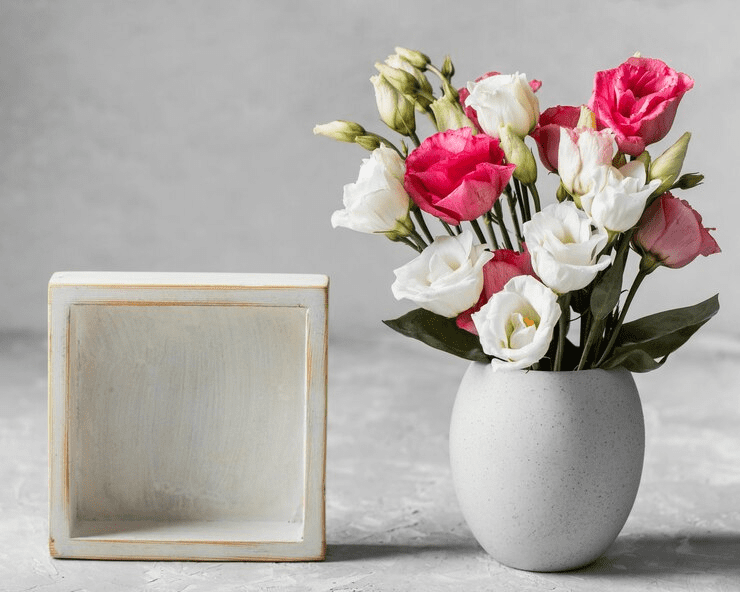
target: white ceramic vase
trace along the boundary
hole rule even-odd
[[[450,436],[450,456],[454,486],[464,516],[476,539],[493,558],[507,566],[530,571],[563,571],[585,566],[602,554],[615,540],[630,513],[639,486],[644,456],[644,421],[638,392],[631,374],[625,370],[591,370],[576,372],[503,371],[493,372],[489,364],[471,363],[461,382],[452,413]]]

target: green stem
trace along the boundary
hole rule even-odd
[[[490,213],[491,212],[487,212],[484,217],[485,224],[487,229],[490,241],[490,245],[494,250],[498,250],[500,247],[494,232],[493,225],[492,217]]]
[[[506,228],[503,217],[503,210],[501,204],[501,200],[499,197],[494,204],[494,209],[496,216],[496,221],[501,229],[503,240],[505,245],[508,250],[514,250],[508,231]]]
[[[444,221],[442,220],[440,220],[440,221],[449,235],[451,236],[455,236],[455,234],[450,225]]]
[[[525,222],[531,219],[531,216],[526,189],[517,179],[514,179],[514,183],[516,191],[517,197],[523,222]]]
[[[588,355],[593,344],[601,330],[602,321],[594,318],[589,331],[587,340],[584,346],[577,370],[583,370],[585,367],[588,359]]]
[[[420,253],[424,250],[420,246],[416,244],[411,240],[405,237],[400,237],[392,240],[394,240],[398,242],[400,242],[409,246],[419,253]]]
[[[368,134],[374,136],[379,141],[388,147],[396,151],[401,158],[405,159],[405,156],[392,142],[376,133]]]
[[[538,191],[534,183],[527,185],[531,193],[534,203],[535,212],[541,212],[540,197]]]
[[[421,143],[415,131],[409,130],[408,137],[412,140],[416,147],[419,147]]]
[[[580,324],[580,329],[579,342],[580,346],[583,346],[586,340],[588,335],[588,331],[593,317],[590,312],[590,309],[586,309],[581,315]]]
[[[423,233],[427,240],[431,244],[434,239],[423,217],[421,210],[416,206],[411,209]]]
[[[450,80],[437,68],[431,64],[426,65],[427,70],[435,74],[439,78],[442,83],[443,91],[445,95],[450,96],[457,96],[458,92],[452,85]]]
[[[427,70],[433,73],[440,78],[441,81],[446,82],[447,82],[447,79],[442,73],[439,69],[430,63],[426,65]]]
[[[611,351],[617,339],[620,330],[624,321],[628,309],[640,285],[644,279],[650,272],[645,270],[640,269],[637,274],[634,280],[619,316],[608,343],[597,363],[596,367],[600,366],[607,358]]]
[[[478,238],[481,244],[487,244],[487,241],[477,220],[471,220],[470,223]]]
[[[427,244],[421,236],[416,230],[411,230],[409,235],[413,238],[414,242],[418,244],[422,249],[422,250],[428,246]]]
[[[560,296],[559,301],[561,309],[561,313],[558,325],[558,341],[553,371],[560,371],[565,347],[565,342],[570,320],[570,305],[571,293],[568,292]]]
[[[515,233],[517,240],[519,253],[522,249],[522,244],[524,243],[519,224],[518,217],[516,211],[516,200],[513,195],[510,186],[507,187],[505,191],[510,212],[514,227]]]

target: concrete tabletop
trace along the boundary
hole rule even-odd
[[[711,335],[697,335],[656,372],[636,376],[646,419],[646,457],[641,485],[633,511],[620,536],[604,556],[585,569],[559,574],[528,573],[499,565],[477,545],[460,513],[451,482],[448,459],[448,424],[455,393],[466,363],[381,329],[359,341],[332,340],[330,347],[327,480],[327,559],[317,563],[231,563],[53,560],[48,554],[46,339],[44,335],[2,334],[0,341],[0,589],[15,591],[132,590],[203,591],[224,590],[375,590],[525,590],[575,590],[740,591],[740,343]]]

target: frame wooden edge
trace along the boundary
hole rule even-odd
[[[268,555],[202,556],[183,554],[179,556],[156,556],[151,554],[118,556],[101,553],[77,553],[74,547],[85,546],[96,541],[83,541],[70,536],[69,509],[69,484],[68,433],[62,439],[62,458],[58,460],[53,451],[56,439],[60,438],[55,421],[55,413],[64,412],[62,421],[67,431],[69,416],[69,368],[60,368],[59,364],[64,360],[69,364],[70,342],[69,311],[75,300],[74,295],[65,298],[65,292],[86,286],[55,281],[55,273],[48,283],[47,337],[48,341],[47,379],[48,429],[49,523],[48,542],[50,557],[58,559],[139,560],[280,562],[323,561],[326,557],[326,479],[328,395],[329,305],[329,276],[319,276],[323,281],[315,286],[230,286],[212,286],[210,289],[224,289],[254,290],[277,289],[317,290],[321,292],[321,325],[318,329],[322,344],[318,368],[312,367],[313,359],[307,361],[307,369],[313,381],[317,373],[321,392],[312,392],[310,396],[320,398],[322,428],[318,437],[320,448],[320,484],[317,499],[319,517],[316,526],[321,535],[306,546],[303,541],[292,543],[217,541],[159,541],[166,545],[179,544],[209,544],[252,547],[278,544],[303,548],[305,553]],[[56,317],[62,313],[66,317],[64,339],[66,351],[61,353],[53,331]],[[210,288],[202,285],[162,285],[144,284],[125,288],[153,289],[166,288],[200,291]],[[66,391],[64,409],[59,409],[58,385],[54,382],[61,370],[65,375]],[[60,469],[67,477],[67,484],[58,483]],[[66,523],[66,532],[59,532],[60,520]],[[102,286],[95,287],[119,289],[119,285]],[[121,543],[139,543],[142,541],[121,541]],[[309,340],[311,327],[306,331]],[[307,407],[307,421],[311,412]],[[61,460],[62,467],[55,465]],[[307,457],[307,468],[311,460]]]

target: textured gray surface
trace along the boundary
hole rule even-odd
[[[736,31],[740,10],[737,0],[612,0],[608,2],[521,0],[403,0],[329,0],[258,2],[254,0],[128,0],[122,3],[93,0],[3,0],[0,4],[0,265],[4,280],[0,288],[0,329],[45,330],[45,286],[52,272],[66,270],[284,272],[323,273],[332,276],[332,330],[356,334],[370,329],[396,305],[390,292],[394,269],[407,262],[412,251],[387,240],[331,229],[330,214],[341,207],[343,185],[355,181],[365,150],[312,135],[314,124],[348,118],[396,141],[398,137],[379,122],[371,82],[374,62],[386,59],[396,45],[422,49],[439,65],[448,52],[453,57],[459,87],[488,71],[523,72],[544,82],[538,95],[542,108],[587,102],[596,71],[615,67],[638,50],[696,78],[696,87],[683,98],[672,132],[650,152],[655,157],[687,130],[693,132],[685,169],[706,174],[706,184],[684,194],[715,233],[722,252],[675,273],[665,269],[652,275],[632,308],[636,316],[701,301],[718,291],[728,296],[737,286],[740,235],[728,221],[740,217],[740,200],[735,199],[740,51]],[[726,299],[723,332],[740,335],[740,299]],[[544,203],[554,203],[553,176],[540,169],[539,189]]]
[[[586,569],[562,574],[535,574],[502,567],[482,552],[462,519],[451,484],[447,454],[447,432],[451,406],[466,364],[380,329],[362,341],[331,343],[327,486],[327,561],[320,563],[275,564],[172,562],[106,562],[50,559],[47,548],[46,355],[45,337],[3,334],[0,343],[0,590],[161,590],[165,591],[262,590],[314,591],[325,590],[491,590],[557,591],[580,590],[740,591],[740,429],[740,344],[699,335],[657,372],[637,376],[646,418],[646,456],[642,484],[632,513],[619,539],[600,560]]]

